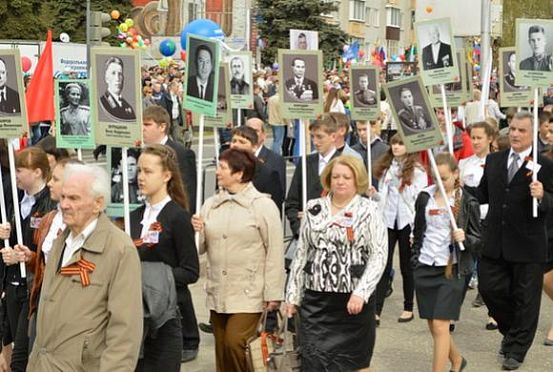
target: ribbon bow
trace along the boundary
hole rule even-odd
[[[146,242],[142,238],[138,239],[132,240],[136,248],[138,248],[145,244],[146,244],[148,248],[152,248],[156,245],[155,244]],[[159,221],[154,221],[150,226],[148,231],[151,231],[161,233],[163,230],[162,226]]]
[[[79,261],[73,264],[66,267],[62,267],[60,271],[61,275],[67,276],[80,275],[81,283],[83,287],[89,286],[90,282],[89,273],[93,272],[96,266],[95,264],[82,258]]]

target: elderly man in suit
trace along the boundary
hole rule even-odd
[[[553,208],[553,161],[538,154],[538,162],[541,167],[537,174],[538,181],[532,181],[533,164],[531,159],[532,151],[532,115],[526,111],[515,114],[509,126],[510,149],[490,154],[487,158],[482,179],[477,188],[469,189],[479,200],[480,204],[489,204],[489,211],[486,218],[486,230],[482,255],[478,268],[480,292],[493,318],[497,321],[499,330],[503,336],[500,353],[504,356],[503,370],[515,370],[520,367],[535,336],[539,315],[544,265],[548,259],[546,218]],[[532,197],[538,199],[538,214],[536,219],[532,215]]]
[[[432,26],[429,33],[431,43],[424,47],[422,55],[423,67],[424,70],[429,70],[447,67],[452,67],[453,63],[451,47],[450,45],[441,41],[439,29],[437,26]]]
[[[230,81],[231,90],[231,94],[246,95],[250,93],[250,85],[246,82],[245,78],[245,69],[244,62],[241,57],[235,56],[230,61],[230,70],[232,77]]]
[[[413,129],[415,130],[426,129],[430,127],[430,121],[425,117],[423,108],[420,106],[414,104],[414,100],[412,92],[408,87],[402,87],[399,92],[401,101],[404,107],[398,111],[398,116],[402,124],[408,128],[406,129]]]
[[[525,59],[520,62],[520,70],[543,71],[553,71],[553,60],[552,56],[546,53],[546,49],[547,41],[544,28],[539,25],[532,25],[528,31],[528,41],[533,55]]]
[[[305,77],[306,63],[303,58],[296,57],[292,61],[292,70],[294,76],[285,82],[285,89],[287,96],[295,101],[310,101],[318,99],[318,87],[317,83]]]
[[[54,242],[45,271],[37,317],[37,333],[27,371],[131,371],[135,369],[142,337],[143,312],[141,288],[141,267],[136,249],[129,236],[113,224],[103,211],[110,197],[108,176],[105,170],[94,165],[68,164],[65,169],[60,205],[64,223],[68,226]]]
[[[100,104],[104,112],[110,117],[117,121],[131,121],[136,119],[135,113],[132,107],[125,99],[122,95],[122,92],[124,84],[124,70],[122,58],[112,56],[107,59],[105,63],[104,77],[107,88],[106,92],[100,97]]]
[[[17,114],[21,112],[18,92],[11,88],[7,86],[7,70],[5,61],[0,57],[0,116],[4,115],[13,114]]]
[[[214,79],[213,74],[213,55],[211,49],[206,45],[201,45],[196,48],[195,59],[196,75],[192,75],[188,77],[187,86],[187,95],[211,102],[213,99]]]

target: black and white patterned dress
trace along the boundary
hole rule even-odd
[[[357,195],[344,209],[335,215],[331,216],[331,200],[328,196],[308,202],[302,225],[296,254],[292,263],[286,298],[287,302],[299,306],[301,323],[300,335],[302,362],[302,371],[346,371],[369,367],[374,343],[374,302],[371,297],[386,265],[387,255],[387,230],[377,203]],[[366,302],[361,313],[356,315],[349,315],[347,311],[347,303],[352,294],[360,297]]]

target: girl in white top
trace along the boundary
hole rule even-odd
[[[388,259],[386,269],[377,289],[377,318],[381,314],[388,285],[390,273],[392,268],[394,248],[397,242],[399,246],[400,266],[403,280],[404,310],[398,320],[400,322],[407,322],[413,319],[413,309],[414,287],[412,267],[410,262],[411,256],[410,235],[412,230],[411,226],[414,221],[414,206],[418,193],[427,186],[428,178],[424,169],[418,161],[419,157],[418,153],[408,154],[399,134],[395,134],[390,141],[391,147],[379,160],[375,166],[375,176],[379,181],[379,188],[380,206],[383,213],[384,221],[388,229]]]

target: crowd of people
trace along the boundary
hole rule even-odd
[[[354,95],[345,72],[325,71],[324,114],[308,123],[312,152],[305,157],[307,179],[303,180],[298,146],[299,122],[281,117],[277,74],[269,68],[253,72],[254,109],[234,113],[234,124],[219,131],[221,147],[216,169],[217,191],[196,210],[196,160],[192,145],[194,129],[192,114],[182,109],[183,74],[175,63],[166,68],[143,68],[143,147],[133,155],[135,171],[132,176],[140,206],[130,214],[130,237],[106,213],[106,205],[121,198],[121,183],[115,184],[103,168],[75,160],[48,135],[16,154],[16,185],[10,183],[6,142],[0,142],[0,158],[9,223],[0,224],[2,292],[0,371],[101,370],[176,371],[199,354],[199,328],[214,335],[216,371],[247,372],[246,344],[257,333],[260,317],[267,317],[266,328],[274,330],[277,310],[296,320],[302,371],[369,371],[380,319],[394,279],[393,260],[397,249],[403,286],[403,311],[396,316],[399,323],[410,323],[417,315],[426,320],[433,342],[432,371],[463,371],[469,362],[453,340],[453,331],[469,288],[479,288],[472,305],[488,307],[487,329],[500,331],[504,370],[517,370],[523,362],[536,334],[542,289],[553,301],[553,106],[540,107],[539,148],[537,181],[532,181],[532,113],[509,109],[503,114],[495,102],[487,105],[486,120],[473,119],[471,103],[453,110],[452,154],[446,142],[433,150],[438,172],[432,172],[427,153],[409,153],[396,127],[385,95],[381,93],[381,112],[376,120],[350,120],[350,102]],[[189,286],[200,279],[199,255],[205,255],[207,263],[205,292],[211,323],[198,325]],[[435,111],[443,137],[447,136],[446,112],[439,108]],[[285,246],[283,220],[289,225],[293,240]],[[296,164],[289,186],[285,178],[288,163]],[[16,206],[10,200],[12,186],[20,193]],[[537,219],[532,216],[532,198],[538,201]],[[552,326],[544,343],[553,346]],[[21,223],[21,237],[16,233],[16,219]],[[268,131],[272,136],[272,148],[267,147]],[[436,186],[439,178],[445,193]]]

